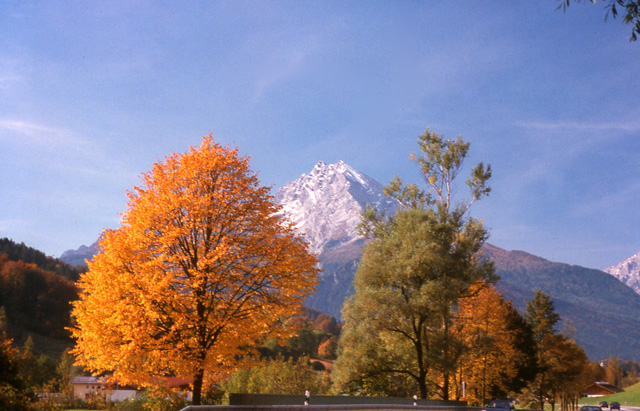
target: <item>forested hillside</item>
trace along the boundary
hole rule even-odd
[[[77,266],[66,263],[59,259],[48,256],[36,249],[28,246],[23,243],[19,244],[7,238],[0,238],[0,254],[6,254],[11,261],[21,261],[25,263],[32,263],[36,265],[41,269],[53,272],[75,282],[78,280],[80,273],[86,270],[86,263],[83,262]]]
[[[0,240],[0,306],[5,308],[10,334],[17,342],[25,340],[28,335],[32,335],[39,352],[50,352],[51,345],[62,345],[70,343],[69,334],[65,329],[70,323],[71,301],[77,299],[78,293],[74,282],[80,274],[80,270],[54,258],[48,257],[38,250],[5,238]]]
[[[631,289],[612,276],[598,270],[549,261],[522,251],[508,251],[485,243],[484,250],[485,255],[494,261],[497,274],[501,277],[497,286],[504,293],[506,298],[512,299],[517,307],[522,311],[538,289],[552,297],[556,308],[569,332],[575,333],[575,338],[584,348],[592,360],[602,360],[613,354],[623,359],[636,360],[640,349],[640,296]]]

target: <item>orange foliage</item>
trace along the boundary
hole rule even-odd
[[[475,296],[461,300],[459,321],[457,323],[458,332],[467,347],[458,376],[459,380],[458,387],[464,381],[468,387],[466,391],[466,400],[473,404],[484,404],[496,390],[507,391],[503,383],[516,375],[518,361],[516,357],[521,355],[515,346],[515,335],[507,327],[509,312],[507,304],[503,300],[502,295],[492,286],[487,286],[479,290]]]
[[[338,337],[334,335],[328,338],[321,343],[318,348],[318,355],[322,358],[334,359],[337,355],[338,343]]]
[[[129,193],[129,204],[119,229],[105,231],[100,243],[101,252],[89,263],[89,271],[80,279],[81,297],[72,311],[78,326],[71,331],[77,340],[75,351],[79,363],[96,372],[112,371],[120,381],[146,384],[152,376],[174,375],[194,378],[194,404],[199,400],[199,385],[210,383],[222,372],[234,369],[242,347],[252,345],[264,332],[276,336],[285,332],[274,325],[278,320],[295,314],[316,283],[317,261],[274,203],[267,187],[261,187],[255,174],[249,170],[249,158],[239,156],[237,151],[218,145],[210,135],[203,138],[202,145],[183,154],[174,154],[155,164],[151,172],[143,174],[144,185]]]
[[[340,331],[340,326],[334,317],[327,314],[320,314],[314,322],[314,328],[317,330],[334,335],[338,335]]]

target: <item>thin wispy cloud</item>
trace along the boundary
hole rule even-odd
[[[636,132],[640,131],[640,121],[622,122],[603,122],[599,123],[585,122],[568,122],[564,121],[556,122],[517,122],[516,126],[523,128],[547,131],[601,131],[613,131]]]
[[[333,53],[340,43],[340,39],[345,27],[343,22],[340,18],[327,21],[323,24],[318,24],[308,31],[302,32],[297,28],[275,32],[269,37],[264,38],[264,33],[249,36],[243,47],[246,53],[256,56],[254,77],[255,90],[251,101],[257,102],[272,89],[301,74],[308,78],[314,73],[319,74],[323,71],[318,69],[317,64],[326,64],[321,60],[314,58],[325,53]]]
[[[5,219],[0,221],[0,233],[5,232],[12,231],[18,229],[23,229],[32,225],[30,221],[25,219]]]
[[[13,135],[8,133],[0,133],[0,139],[15,141],[16,136],[20,137],[22,142],[28,142],[45,147],[57,146],[74,144],[75,145],[84,145],[83,141],[74,137],[70,131],[35,123],[20,120],[10,119],[0,119],[0,131],[6,131],[13,132]]]
[[[9,74],[4,73],[0,74],[0,88],[20,81],[24,79],[24,78],[25,77],[14,74]]]
[[[640,199],[640,184],[636,183],[622,188],[613,192],[605,193],[600,193],[597,197],[590,201],[583,201],[577,204],[573,211],[574,215],[577,217],[587,217],[591,218],[595,216],[597,217],[610,212],[610,210],[623,208],[629,204],[637,204]]]
[[[256,102],[262,98],[267,92],[279,83],[290,77],[295,73],[298,72],[308,54],[308,52],[297,50],[289,56],[283,59],[277,66],[264,71],[261,76],[256,82],[256,89],[252,99],[252,101]]]
[[[45,166],[57,172],[61,170],[77,175],[92,176],[106,179],[123,178],[131,178],[135,173],[130,172],[115,159],[110,158],[97,143],[80,137],[74,131],[26,121],[11,119],[0,119],[0,140],[18,147],[27,147],[32,152],[39,152],[43,155],[37,156],[39,166]]]

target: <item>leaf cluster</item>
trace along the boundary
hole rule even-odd
[[[632,24],[632,29],[630,37],[630,41],[636,41],[640,32],[640,0],[607,0],[606,8],[605,20],[611,15],[614,19],[618,17],[619,13],[623,15],[622,21],[627,24]],[[565,11],[570,6],[571,0],[557,0],[562,3],[556,8]],[[597,3],[597,0],[588,0],[593,4]],[[578,3],[582,0],[572,0]]]

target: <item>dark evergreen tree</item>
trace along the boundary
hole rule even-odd
[[[537,290],[532,300],[527,303],[526,312],[525,317],[532,330],[535,345],[538,368],[538,373],[531,385],[533,393],[537,399],[538,405],[540,409],[544,409],[545,398],[551,398],[552,380],[551,382],[552,366],[552,347],[556,344],[554,327],[560,319],[559,315],[555,312],[555,308],[553,302],[550,297],[540,290]]]

